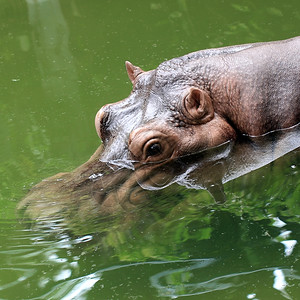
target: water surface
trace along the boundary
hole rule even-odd
[[[246,175],[224,184],[227,201],[218,205],[207,191],[188,188],[175,184],[159,191],[147,192],[148,205],[139,207],[127,213],[108,217],[91,214],[88,208],[69,207],[69,219],[59,214],[46,222],[40,219],[34,222],[21,219],[16,212],[16,206],[32,186],[47,177],[63,171],[70,171],[86,161],[100,144],[94,128],[94,115],[102,105],[123,99],[130,93],[131,85],[125,71],[124,63],[126,59],[146,70],[154,68],[162,61],[201,49],[253,42],[283,39],[299,35],[300,9],[299,1],[198,1],[194,0],[136,1],[116,1],[1,0],[0,55],[1,74],[0,79],[0,172],[1,176],[0,189],[0,299],[165,299],[183,297],[190,299],[296,299],[299,295],[300,274],[299,255],[299,159],[299,151],[295,150],[272,163]]]

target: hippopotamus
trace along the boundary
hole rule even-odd
[[[159,163],[214,147],[244,135],[251,136],[259,136],[275,130],[287,128],[300,123],[300,36],[289,39],[280,41],[247,44],[199,51],[163,62],[155,70],[145,71],[129,62],[126,62],[127,73],[133,85],[132,93],[125,100],[103,106],[98,112],[95,119],[96,130],[104,145],[101,161],[134,168],[138,165],[149,163]]]

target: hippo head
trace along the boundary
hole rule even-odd
[[[100,160],[123,166],[132,167],[137,164],[165,162],[171,159],[195,153],[221,144],[233,138],[235,133],[231,126],[215,112],[213,101],[210,95],[209,89],[191,76],[192,70],[188,71],[175,62],[164,62],[157,69],[146,72],[126,61],[127,73],[134,87],[128,98],[116,103],[106,105],[100,109],[95,118],[95,124],[98,135],[102,139],[105,149]]]

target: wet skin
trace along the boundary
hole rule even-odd
[[[217,146],[242,135],[257,136],[276,130],[290,127],[300,122],[300,36],[292,39],[274,42],[250,44],[199,51],[161,63],[157,69],[146,72],[128,62],[126,66],[129,77],[133,84],[133,89],[129,97],[119,102],[102,107],[95,117],[96,131],[104,143],[103,161],[133,168],[141,164],[165,161],[194,153]]]

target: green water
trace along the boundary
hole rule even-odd
[[[146,70],[154,68],[162,61],[204,48],[260,41],[277,40],[299,35],[300,15],[300,1],[218,1],[174,0],[156,1],[10,0],[0,0],[0,141],[0,285],[0,299],[165,299],[183,296],[189,299],[296,299],[300,297],[299,206],[299,152],[294,152],[262,169],[226,184],[224,188],[229,202],[223,205],[215,205],[207,192],[184,188],[175,185],[149,196],[155,200],[152,207],[137,210],[127,218],[89,220],[88,212],[80,222],[64,225],[59,218],[49,223],[27,224],[16,216],[16,205],[32,186],[45,178],[62,171],[69,171],[87,160],[100,143],[94,128],[94,116],[102,105],[125,98],[130,93],[131,84],[125,72],[124,61],[128,60]]]

